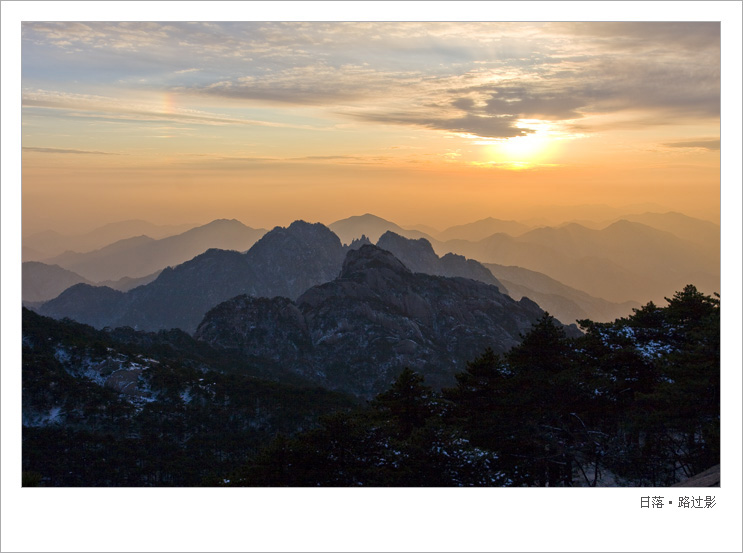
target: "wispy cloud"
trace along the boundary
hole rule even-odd
[[[200,163],[204,161],[254,164],[267,163],[324,163],[328,162],[339,163],[377,163],[389,161],[393,158],[387,156],[369,155],[314,155],[294,157],[282,157],[276,156],[272,157],[246,156],[239,156],[208,155],[203,154],[199,155],[190,155],[187,157],[195,159]]]
[[[21,147],[24,152],[46,153],[53,154],[84,154],[107,155],[121,155],[123,154],[109,152],[95,151],[72,149],[49,148],[39,147]]]
[[[518,122],[528,119],[562,121],[587,133],[611,128],[611,121],[602,120],[602,128],[594,127],[592,115],[632,113],[644,126],[720,117],[720,26],[716,23],[380,23],[235,22],[168,23],[126,22],[112,23],[24,23],[24,41],[49,53],[74,51],[76,56],[58,56],[59,63],[85,65],[116,73],[132,88],[177,92],[247,106],[263,105],[323,108],[328,119],[346,118],[367,123],[417,127],[495,139],[521,136],[531,132]],[[30,92],[24,95],[24,106],[49,107],[117,119],[158,120],[186,123],[273,126],[280,125],[201,110],[164,110],[158,106],[134,104],[91,96]],[[83,76],[93,81],[97,72],[88,70]]]
[[[170,122],[211,125],[241,125],[275,127],[294,127],[283,123],[247,119],[211,113],[200,110],[177,108],[161,108],[152,104],[134,103],[108,97],[76,94],[54,91],[36,90],[34,91],[25,91],[22,96],[22,106],[27,107],[44,108],[60,110],[65,110],[66,115],[73,117],[95,117],[141,121],[166,121]]]
[[[695,140],[673,142],[663,143],[664,146],[672,148],[682,148],[703,149],[716,151],[720,149],[721,141],[718,139],[701,139]]]

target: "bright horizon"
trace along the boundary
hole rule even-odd
[[[270,228],[300,219],[326,223],[369,212],[404,226],[423,224],[440,229],[489,217],[519,220],[592,218],[587,214],[558,216],[573,205],[650,206],[637,211],[672,211],[720,222],[720,27],[719,23],[273,23],[27,22],[22,24],[22,221],[24,235],[48,229],[73,235],[117,220],[142,219],[158,224],[203,224],[218,218],[236,218],[248,226]]]

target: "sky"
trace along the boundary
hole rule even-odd
[[[637,212],[675,210],[706,219],[720,220],[720,23],[712,22],[485,23],[405,22],[23,22],[22,27],[22,221],[24,234],[49,228],[66,233],[81,232],[112,221],[139,218],[162,224],[207,222],[217,218],[235,218],[250,226],[269,228],[299,219],[326,223],[370,212],[404,225],[425,224],[439,229],[492,216],[508,219],[531,219],[566,213],[563,206],[604,204]]]

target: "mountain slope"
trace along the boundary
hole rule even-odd
[[[66,251],[87,252],[98,249],[117,241],[135,236],[146,235],[154,239],[159,239],[178,234],[196,226],[192,224],[178,225],[158,225],[137,219],[111,223],[82,234],[74,235],[64,235],[54,231],[42,231],[23,238],[24,247],[29,247],[28,255],[34,255],[34,258],[27,258],[24,252],[24,261],[30,260],[37,261],[61,254]]]
[[[22,297],[23,301],[35,302],[48,300],[57,296],[63,291],[71,286],[80,283],[93,284],[80,275],[56,265],[49,265],[38,262],[23,262],[22,267]]]
[[[520,337],[544,312],[527,298],[517,302],[491,286],[470,279],[441,277],[412,272],[390,253],[375,246],[365,245],[359,249],[349,251],[339,277],[330,282],[310,288],[293,303],[283,298],[264,299],[239,296],[217,306],[206,315],[194,336],[216,347],[234,350],[254,362],[262,360],[290,368],[306,378],[313,379],[323,386],[368,397],[386,388],[405,366],[422,373],[433,386],[453,385],[453,374],[487,347],[502,353],[520,342]]]
[[[402,237],[391,232],[386,232],[376,244],[381,248],[389,251],[414,272],[443,276],[461,276],[496,286],[503,292],[517,300],[526,297],[535,302],[543,309],[565,323],[573,323],[578,320],[587,318],[598,322],[607,321],[630,314],[633,307],[639,307],[639,303],[632,302],[618,303],[610,302],[565,285],[543,274],[518,267],[510,267],[494,264],[482,264],[477,261],[449,253],[439,259],[429,242],[424,239],[413,240]]]
[[[330,224],[329,227],[341,240],[345,244],[350,244],[353,240],[365,235],[371,242],[376,243],[382,234],[388,231],[391,231],[399,235],[414,239],[423,238],[433,241],[433,239],[425,233],[417,230],[407,230],[394,223],[371,214],[367,214],[359,216],[353,216]]]
[[[316,425],[319,416],[354,407],[357,402],[352,398],[286,379],[268,381],[257,377],[245,363],[177,331],[147,333],[122,330],[107,332],[69,321],[55,321],[23,309],[22,324],[22,456],[23,470],[39,473],[44,486],[181,486],[216,485],[245,462],[246,457],[279,433],[287,436]]]
[[[157,240],[145,236],[141,236],[118,241],[103,248],[85,253],[67,252],[51,259],[48,263],[53,263],[78,273],[91,281],[117,280],[123,277],[137,278],[149,275],[168,266],[176,265],[188,260],[210,248],[244,251],[251,247],[266,231],[262,229],[252,229],[235,220],[226,220],[222,219],[187,231],[181,234]]]
[[[286,228],[278,227],[266,234],[246,253],[212,249],[178,266],[164,269],[153,282],[120,295],[109,289],[92,287],[69,289],[40,308],[40,313],[57,318],[66,317],[98,327],[130,326],[142,330],[179,328],[192,333],[207,311],[219,303],[240,294],[269,297],[278,296],[296,298],[309,287],[333,279],[340,271],[345,251],[337,237],[325,226],[298,221]]]
[[[713,292],[719,291],[719,254],[714,248],[704,247],[639,223],[620,221],[600,230],[593,230],[574,223],[558,227],[544,227],[527,232],[517,237],[499,233],[477,242],[455,240],[433,245],[437,253],[454,252],[484,263],[518,266],[545,274],[569,286],[612,302],[635,301],[641,303],[649,301],[661,302],[668,289],[678,289],[693,282],[702,290]]]
[[[606,322],[630,315],[633,308],[641,307],[639,303],[633,302],[615,303],[592,296],[584,292],[565,285],[544,274],[515,266],[506,266],[488,263],[484,265],[498,280],[510,296],[517,300],[525,296],[539,304],[541,308],[565,323],[572,323],[577,320],[590,319],[596,322]]]
[[[685,215],[677,212],[657,213],[648,212],[640,214],[626,215],[619,219],[643,224],[656,229],[671,233],[682,239],[701,244],[707,247],[712,247],[716,244],[719,250],[721,228],[717,224]]]
[[[25,305],[48,301],[56,297],[68,288],[76,284],[82,283],[94,286],[106,286],[115,290],[126,291],[153,281],[158,276],[159,272],[138,278],[132,278],[124,277],[115,281],[106,281],[94,283],[75,273],[62,268],[56,265],[49,265],[39,262],[23,262],[22,267],[22,299]]]
[[[531,227],[525,224],[511,220],[502,220],[489,217],[488,218],[466,224],[453,226],[439,233],[436,238],[441,241],[445,241],[455,239],[462,239],[472,241],[477,241],[497,233],[502,233],[516,236],[528,231]]]
[[[505,294],[505,289],[487,268],[478,262],[458,255],[449,253],[442,257],[437,256],[428,240],[421,238],[415,240],[398,235],[391,231],[387,231],[378,239],[377,246],[390,252],[413,272],[423,273],[431,275],[468,278],[496,286]]]

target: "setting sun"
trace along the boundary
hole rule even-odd
[[[551,145],[549,139],[538,133],[534,133],[529,135],[510,138],[500,143],[494,148],[499,156],[504,156],[506,161],[512,163],[524,163],[533,164],[538,163],[549,155]]]

